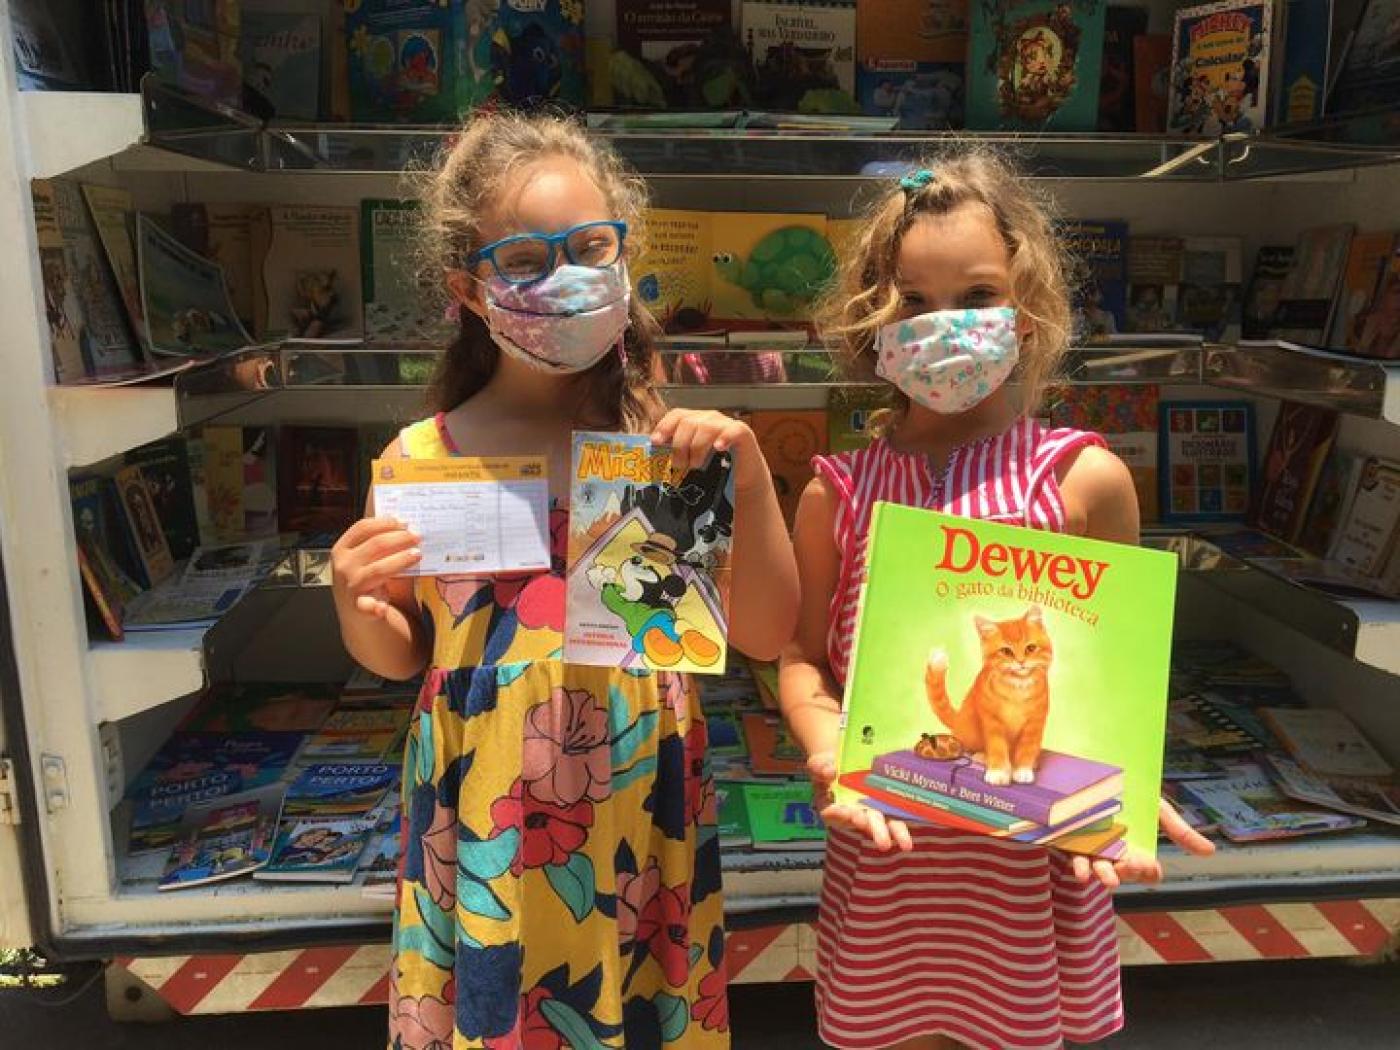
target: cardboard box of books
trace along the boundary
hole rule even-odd
[[[845,720],[839,755],[838,798],[858,800],[899,818],[1114,858],[1130,845],[1150,854],[1155,848],[1176,572],[1172,554],[879,503],[873,515],[867,576],[845,696]]]

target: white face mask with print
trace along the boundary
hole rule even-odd
[[[957,414],[970,410],[1000,388],[1009,378],[1019,358],[1015,310],[1009,307],[935,311],[883,326],[876,339],[876,374],[892,383],[910,399],[939,414]]]

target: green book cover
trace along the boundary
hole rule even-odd
[[[811,784],[805,780],[795,780],[773,784],[743,783],[742,792],[750,833],[755,846],[823,841],[826,831],[812,805]]]
[[[716,780],[715,784],[718,804],[718,820],[717,829],[722,845],[745,845],[751,842],[752,838],[744,795],[744,786],[736,782]]]
[[[965,830],[996,832],[975,807],[1035,825],[1027,840],[1072,830],[1112,812],[1119,804],[1128,843],[1150,853],[1155,851],[1176,574],[1176,558],[1168,553],[878,503],[872,518],[867,575],[847,681],[837,794]],[[931,794],[962,805],[926,805]]]

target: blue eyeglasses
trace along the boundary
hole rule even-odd
[[[613,265],[620,258],[628,227],[622,221],[601,220],[580,224],[555,234],[532,233],[509,236],[469,253],[466,262],[470,270],[483,261],[489,261],[495,273],[508,283],[521,285],[539,281],[554,271],[560,249],[568,262],[575,265],[601,269]]]

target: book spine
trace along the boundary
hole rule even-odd
[[[1057,800],[1055,796],[1032,785],[991,785],[980,781],[974,785],[966,782],[968,778],[955,776],[951,770],[944,776],[915,763],[895,757],[886,756],[877,760],[873,771],[878,775],[916,788],[946,796],[950,799],[986,808],[1005,815],[1039,824],[1047,824],[1052,805]]]

